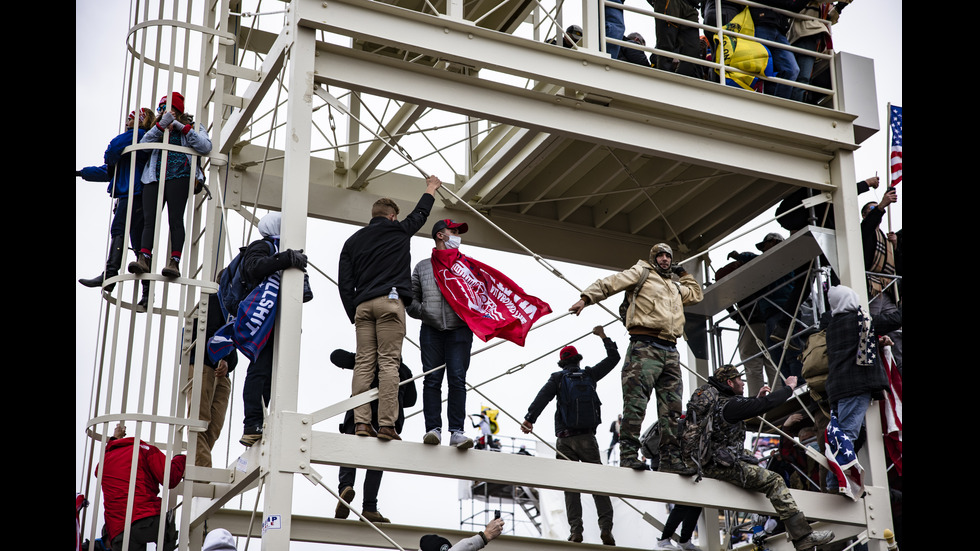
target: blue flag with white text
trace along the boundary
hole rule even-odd
[[[219,329],[208,342],[207,350],[212,362],[216,362],[237,348],[251,361],[255,361],[271,335],[274,328],[280,282],[280,271],[269,276],[253,289],[247,297],[241,301],[236,318]]]

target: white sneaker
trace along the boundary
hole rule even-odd
[[[670,539],[665,539],[661,540],[658,540],[656,544],[653,548],[654,551],[676,551],[682,549]]]
[[[703,551],[699,547],[695,545],[690,541],[686,542],[680,543],[679,548],[683,550],[692,551]]]
[[[473,440],[465,436],[465,434],[461,431],[457,431],[452,433],[450,440],[450,445],[457,448],[461,450],[465,450],[473,447]]]
[[[423,441],[424,444],[433,445],[441,445],[441,428],[436,428],[424,434]]]

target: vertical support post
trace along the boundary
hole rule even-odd
[[[262,550],[289,549],[291,537],[291,511],[295,465],[288,464],[284,431],[278,430],[289,420],[287,412],[296,412],[298,397],[298,378],[301,343],[303,273],[294,269],[283,270],[276,325],[273,381],[270,411],[264,425],[272,429],[265,435],[269,451],[267,472],[264,477],[264,496]],[[306,244],[312,122],[312,100],[314,89],[315,30],[299,26],[299,4],[292,4],[288,9],[290,22],[288,32],[292,34],[286,78],[289,94],[286,106],[286,129],[282,197],[281,249],[304,249]]]
[[[600,40],[600,36],[604,36],[604,20],[602,0],[582,0],[582,24],[583,32],[582,47],[591,50],[605,51],[604,41]]]
[[[835,234],[841,283],[851,288],[857,293],[867,313],[867,299],[865,265],[862,247],[861,231],[853,153],[849,151],[839,150],[836,157],[831,161],[830,169],[831,183],[836,186],[832,194],[832,202],[834,206]]]

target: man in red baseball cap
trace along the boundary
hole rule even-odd
[[[601,338],[608,356],[593,367],[580,368],[582,357],[574,346],[568,345],[561,349],[558,364],[563,370],[552,373],[531,404],[520,429],[526,434],[532,431],[533,424],[551,400],[558,397],[555,418],[556,447],[559,459],[602,464],[598,443],[595,434],[597,426],[602,422],[599,413],[601,403],[595,393],[595,383],[609,373],[619,362],[620,356],[615,342],[606,336],[602,326],[595,326],[593,333]],[[581,543],[583,539],[583,529],[581,499],[579,493],[565,492],[566,512],[570,528],[569,541]],[[613,525],[613,512],[610,497],[601,495],[593,495],[596,507],[602,543],[606,545],[615,545],[612,529]]]
[[[448,381],[447,420],[451,446],[464,450],[473,447],[473,440],[465,435],[464,428],[466,392],[465,376],[469,366],[473,333],[464,320],[460,318],[445,299],[435,277],[431,258],[426,258],[416,265],[412,274],[413,300],[406,311],[409,316],[421,320],[420,343],[423,371],[427,372],[444,364],[446,367],[427,374],[423,382],[423,409],[426,432],[422,442],[432,445],[440,445],[442,440],[442,402],[441,393],[444,376]],[[460,235],[468,231],[468,224],[450,219],[435,221],[431,233],[437,250],[458,249],[461,242]]]

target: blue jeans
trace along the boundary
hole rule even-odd
[[[815,58],[804,54],[794,54],[796,60],[799,68],[799,73],[796,81],[803,84],[810,84],[813,67],[815,63]],[[793,45],[797,47],[813,51],[816,51],[821,35],[818,34],[802,37]],[[798,88],[793,88],[791,96],[794,101],[804,102],[806,90]]]
[[[604,7],[605,25],[605,37],[620,40],[624,38],[625,29],[624,16],[623,10],[610,7]],[[618,44],[607,43],[606,44],[606,50],[612,59],[618,59],[620,48]],[[624,0],[611,0],[620,4],[624,4]]]
[[[440,369],[426,375],[423,382],[423,409],[425,420],[426,432],[442,427],[442,417],[441,392],[444,373],[447,373],[448,388],[447,422],[450,433],[464,430],[466,390],[465,381],[470,359],[470,353],[473,337],[472,331],[466,326],[453,330],[441,331],[423,323],[421,327],[420,336],[421,358],[424,372],[445,364],[445,369]]]
[[[788,50],[767,46],[770,50],[776,77],[791,81],[796,81],[800,71],[795,55]],[[786,45],[789,45],[787,38],[773,25],[764,24],[755,27],[755,37]],[[766,82],[766,93],[770,93],[769,89],[774,87],[774,96],[790,99],[794,87],[783,84],[773,84]]]
[[[839,399],[836,406],[836,413],[839,426],[855,446],[855,453],[858,451],[857,442],[861,429],[864,423],[866,413],[871,403],[871,397],[870,392],[850,397]],[[827,486],[832,488],[836,487],[837,481],[836,477],[832,472],[828,472],[827,477]]]

